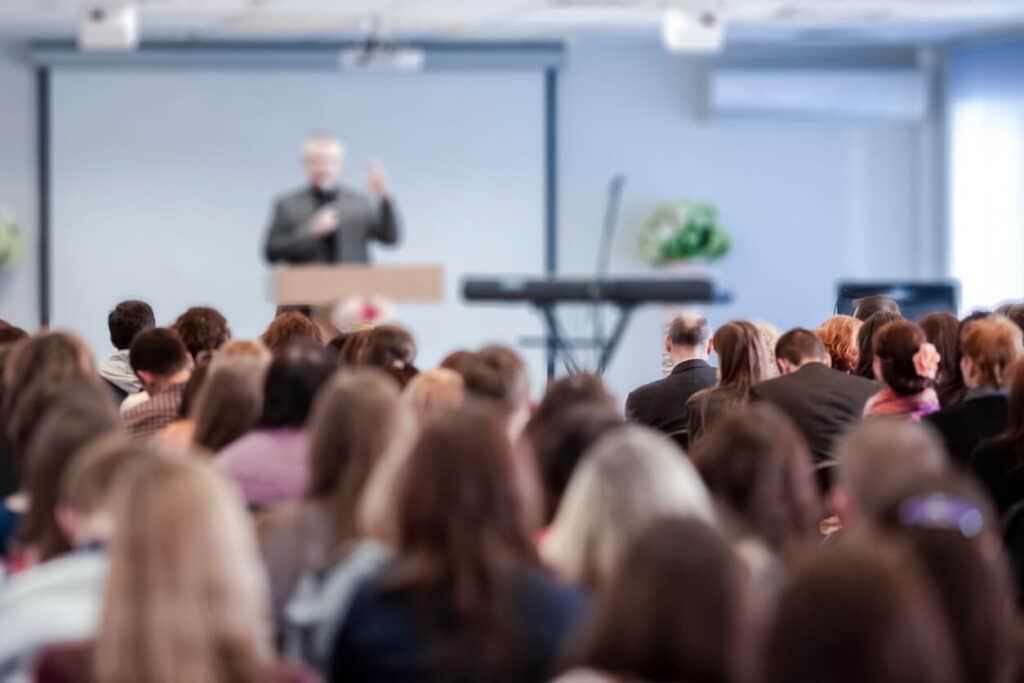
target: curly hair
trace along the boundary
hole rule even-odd
[[[830,356],[832,367],[846,373],[852,373],[856,368],[859,354],[856,340],[857,334],[863,322],[849,315],[836,315],[827,319],[817,328],[816,333],[821,340]]]
[[[181,314],[171,326],[181,337],[193,359],[204,351],[215,351],[230,339],[231,331],[225,318],[218,310],[208,307],[191,307]]]
[[[261,341],[271,352],[275,354],[293,342],[301,339],[312,340],[322,344],[321,332],[315,322],[301,312],[289,311],[276,316],[261,337]]]

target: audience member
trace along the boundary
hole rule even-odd
[[[0,319],[0,348],[9,346],[30,336],[25,330]]]
[[[247,503],[256,508],[274,503],[297,499],[306,490],[309,473],[307,432],[304,427],[312,404],[319,389],[337,367],[336,360],[320,343],[307,339],[278,350],[266,373],[261,415],[253,431],[237,439],[222,450],[216,460],[219,465],[238,484]]]
[[[204,351],[196,358],[195,365],[183,390],[177,418],[161,430],[156,436],[156,441],[162,450],[172,453],[184,453],[191,452],[195,430],[195,406],[197,398],[205,383],[214,357],[212,352]]]
[[[556,683],[612,683],[616,681],[699,681],[729,683],[750,680],[753,633],[749,574],[719,533],[696,519],[666,517],[651,524],[629,544],[606,589],[598,594],[597,601],[577,653],[571,659],[573,669],[558,679]]]
[[[904,320],[899,314],[885,311],[881,311],[865,319],[857,333],[857,365],[853,374],[872,380],[876,379],[874,371],[874,355],[873,342],[875,333],[882,327],[890,322]]]
[[[319,344],[323,343],[320,327],[306,315],[293,311],[278,314],[269,325],[259,340],[269,349],[271,353],[276,354],[298,340],[312,340]]]
[[[935,381],[935,387],[941,407],[946,408],[959,404],[964,398],[967,391],[961,369],[961,322],[950,312],[935,312],[922,317],[918,322],[927,339],[936,349],[941,357]]]
[[[876,522],[886,506],[904,489],[919,479],[943,472],[948,466],[948,458],[940,440],[932,430],[918,423],[890,418],[865,421],[856,426],[838,440],[835,449],[837,470],[830,502],[834,513],[838,516],[844,529],[852,529]]]
[[[865,322],[873,315],[879,312],[891,313],[900,316],[901,312],[899,305],[893,298],[882,295],[873,295],[860,298],[853,301],[854,310],[853,317],[861,321]]]
[[[407,385],[403,393],[403,400],[410,408],[420,424],[426,424],[463,404],[465,391],[463,378],[455,371],[443,368],[436,368],[417,375]]]
[[[397,509],[396,557],[357,589],[334,644],[329,673],[330,681],[547,681],[584,611],[581,594],[550,579],[538,565],[533,544],[539,510],[527,460],[513,453],[501,424],[485,411],[460,409],[426,426],[400,476],[396,498],[403,502]]]
[[[777,343],[780,336],[779,330],[773,325],[767,322],[757,322],[756,325],[761,337],[764,360],[762,366],[764,369],[764,380],[776,377],[778,374],[778,370],[774,360],[773,351]]]
[[[603,436],[584,456],[570,480],[553,522],[540,547],[542,558],[563,578],[595,591],[605,588],[625,546],[645,526],[660,515],[673,514],[693,516],[710,523],[716,521],[711,499],[697,472],[673,441],[658,432],[636,425],[619,428]]]
[[[779,599],[775,615],[766,629],[766,641],[761,651],[759,681],[769,683],[960,683],[948,625],[926,579],[905,550],[877,541],[870,544],[828,548],[795,574]]]
[[[216,357],[221,359],[241,357],[254,359],[260,362],[265,366],[271,362],[272,355],[269,349],[260,341],[242,340],[228,340],[216,353]]]
[[[1011,367],[1006,375],[1009,389],[1008,404],[1008,426],[1006,431],[991,440],[980,445],[971,458],[971,469],[993,498],[1001,517],[1015,504],[1024,500],[1024,358],[1019,358]]]
[[[538,440],[544,439],[550,433],[565,414],[580,407],[591,407],[614,413],[618,412],[617,402],[608,390],[600,376],[585,372],[576,372],[548,383],[541,401],[532,412],[522,434],[535,449],[538,445]]]
[[[462,360],[458,371],[463,377],[467,398],[482,402],[498,411],[507,426],[508,433],[513,440],[520,435],[530,416],[530,381],[527,368],[521,357],[510,348],[492,344]]]
[[[997,309],[997,313],[1004,316],[1016,324],[1024,333],[1024,303],[1011,303],[1002,305]]]
[[[917,557],[926,576],[934,585],[941,606],[947,615],[960,668],[959,680],[981,683],[1001,683],[1018,679],[1019,628],[1007,560],[1002,550],[1001,530],[990,503],[975,483],[961,474],[951,473],[916,481],[888,506],[880,518],[884,527],[908,542]]]
[[[832,459],[833,446],[837,437],[861,418],[866,402],[878,389],[874,382],[831,369],[829,356],[824,345],[816,334],[806,329],[796,328],[782,335],[775,348],[775,357],[781,376],[755,385],[751,389],[751,400],[771,402],[789,417],[805,438],[817,466]],[[823,490],[828,488],[828,477],[824,475],[818,478]]]
[[[475,353],[465,349],[457,349],[446,356],[442,360],[439,367],[452,370],[460,374],[464,374],[463,370],[466,363],[475,357]]]
[[[961,338],[960,364],[964,384],[968,391],[962,402],[927,416],[926,420],[939,431],[954,463],[964,467],[969,466],[971,455],[980,443],[1006,431],[1008,422],[1006,391],[1004,385],[1008,369],[1016,359],[1024,353],[1024,336],[1019,328],[1002,316],[991,316],[972,322],[964,328]]]
[[[270,360],[269,356],[221,355],[211,365],[208,378],[198,394],[194,411],[194,429],[192,441],[194,447],[211,454],[216,454],[247,433],[255,426],[262,412],[264,380]]]
[[[872,342],[874,353],[873,368],[882,389],[868,401],[864,410],[865,416],[891,416],[918,421],[926,415],[938,411],[940,406],[933,385],[941,358],[933,345],[929,343],[920,327],[909,321],[902,320],[888,323],[877,332]]]
[[[718,357],[719,366],[717,386],[696,392],[684,403],[689,446],[695,445],[704,430],[710,427],[715,421],[739,405],[748,402],[750,389],[753,385],[766,379],[767,354],[757,327],[748,321],[732,321],[722,326],[713,336],[712,345]]]
[[[154,435],[178,417],[185,388],[192,372],[192,359],[180,336],[173,330],[166,328],[154,328],[138,333],[131,346],[130,359],[133,369],[139,378],[148,397],[146,400],[123,412],[123,418],[130,434],[140,438]]]
[[[369,337],[369,329],[360,329],[348,334],[338,356],[340,365],[349,367],[359,365],[361,356],[366,343]]]
[[[627,396],[625,411],[627,418],[673,436],[682,447],[687,445],[687,427],[685,409],[688,400],[695,392],[713,387],[717,383],[716,370],[707,363],[711,349],[711,329],[706,319],[698,313],[686,312],[676,317],[670,325],[664,345],[665,352],[669,355],[672,368],[668,376],[638,388]]]
[[[376,367],[391,375],[403,389],[418,372],[414,364],[416,353],[416,345],[412,336],[406,329],[392,325],[382,325],[369,329],[362,338],[359,351],[355,361],[356,365]]]
[[[213,308],[207,307],[191,307],[179,316],[170,327],[178,333],[192,358],[197,360],[201,353],[218,351],[231,337],[231,332],[226,319],[220,312]]]
[[[853,374],[857,366],[858,358],[857,334],[863,323],[853,316],[843,315],[834,315],[828,319],[817,328],[816,333],[823,343],[830,358],[832,369],[849,374]]]
[[[152,457],[125,481],[116,502],[115,529],[110,548],[110,568],[98,631],[93,641],[54,647],[41,658],[37,673],[39,683],[105,683],[113,681],[144,681],[154,683],[181,681],[264,681],[287,682],[312,681],[310,677],[275,662],[267,619],[268,597],[251,523],[238,497],[210,466],[195,460],[170,461]]]
[[[130,300],[119,303],[108,315],[108,325],[110,340],[116,352],[98,367],[99,375],[112,387],[116,399],[120,402],[129,395],[142,391],[142,386],[130,363],[129,353],[134,338],[141,331],[155,327],[155,318],[152,308],[144,301]]]

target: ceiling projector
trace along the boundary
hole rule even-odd
[[[132,2],[87,2],[82,5],[78,37],[79,48],[83,50],[132,50],[137,48],[139,43],[139,15],[138,6]]]
[[[679,8],[672,8],[665,11],[662,23],[662,39],[667,50],[676,53],[715,53],[723,50],[725,35],[725,18],[722,12],[711,9],[692,11]]]

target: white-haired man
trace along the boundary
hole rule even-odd
[[[300,263],[365,263],[369,261],[368,245],[371,240],[393,245],[399,238],[399,221],[382,168],[376,162],[370,165],[368,183],[374,199],[337,183],[343,163],[344,149],[339,139],[317,133],[304,143],[302,161],[308,177],[308,185],[276,199],[265,245],[265,257],[269,262]]]

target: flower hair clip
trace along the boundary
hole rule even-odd
[[[941,356],[932,343],[923,343],[913,357],[913,362],[916,373],[919,377],[934,380],[937,375],[938,368],[941,360]]]

